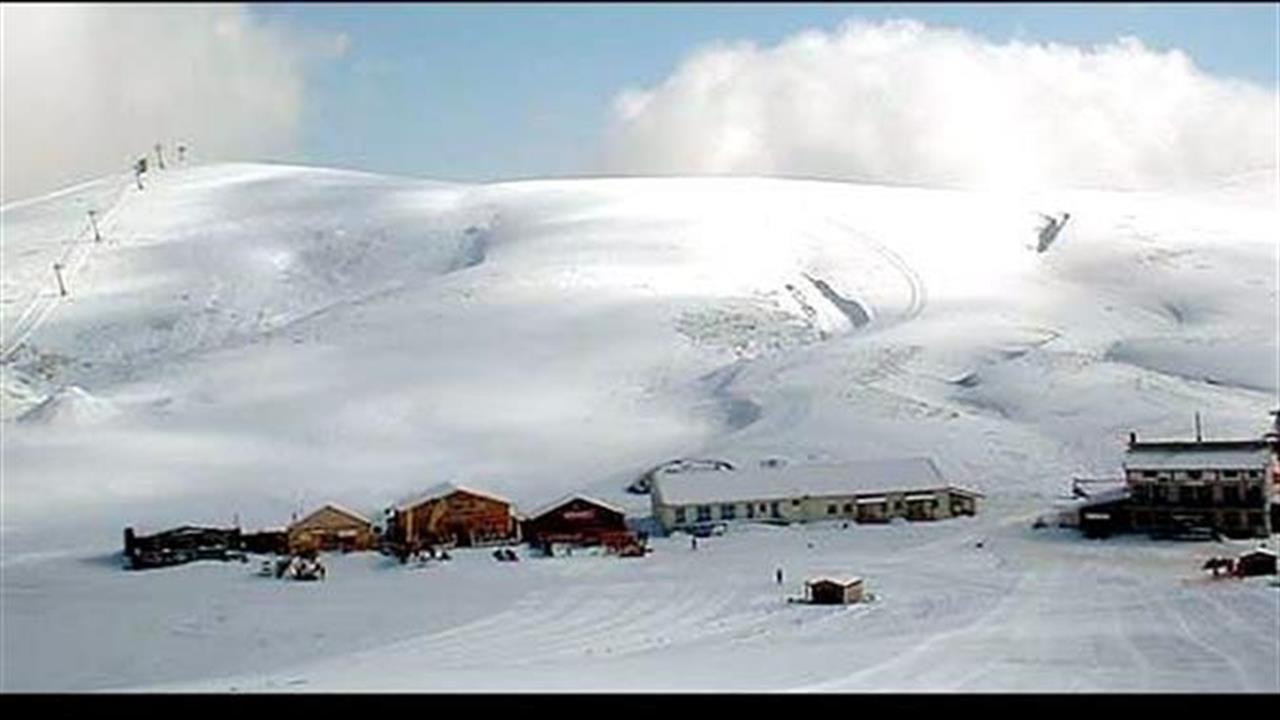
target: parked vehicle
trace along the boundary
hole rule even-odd
[[[326,575],[326,568],[318,559],[300,556],[295,556],[289,562],[285,575],[291,579],[302,581],[324,580]]]

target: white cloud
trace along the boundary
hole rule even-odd
[[[301,35],[262,23],[242,5],[5,5],[3,9],[2,116],[3,200],[31,196],[103,174],[126,170],[130,161],[162,141],[168,146],[183,140],[200,160],[250,158],[288,153],[294,147],[303,100],[305,64],[312,58],[340,56],[347,48],[346,36],[331,38]]]
[[[876,24],[850,23],[831,33],[807,31],[766,49],[747,43],[713,45],[691,55],[667,80],[648,90],[629,89],[618,96],[599,169],[621,174],[775,174],[966,187],[1106,187],[1143,188],[1187,185],[1276,165],[1277,94],[1254,84],[1206,75],[1180,51],[1158,52],[1129,37],[1095,49],[1014,41],[999,45],[959,30],[930,27],[908,20]]]

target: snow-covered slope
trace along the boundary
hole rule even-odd
[[[292,513],[331,499],[376,515],[393,500],[447,479],[487,487],[530,507],[569,491],[587,489],[643,515],[648,500],[622,491],[637,474],[670,457],[846,459],[930,454],[950,479],[986,491],[991,528],[1048,504],[1074,473],[1113,473],[1128,429],[1151,435],[1184,434],[1198,409],[1210,435],[1258,435],[1277,403],[1276,242],[1280,229],[1272,177],[1253,177],[1211,193],[1179,194],[1081,192],[1023,196],[766,179],[608,179],[453,185],[287,166],[217,165],[159,173],[142,192],[116,177],[3,210],[0,352],[4,352],[3,535],[7,578],[53,571],[30,558],[68,547],[114,548],[120,528],[238,520],[248,528],[284,524]],[[142,685],[236,672],[233,650],[182,677],[138,672],[65,685]],[[58,652],[20,670],[6,639],[6,687],[57,682]],[[1072,217],[1048,252],[1035,252],[1041,212]],[[41,612],[6,589],[6,627],[30,624]],[[84,222],[87,207],[99,209],[104,242],[94,244]],[[62,258],[69,296],[61,299],[50,266]],[[365,647],[352,637],[338,649]]]

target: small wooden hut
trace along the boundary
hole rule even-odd
[[[812,604],[851,604],[861,602],[863,598],[863,580],[859,577],[821,577],[806,582],[806,600]]]

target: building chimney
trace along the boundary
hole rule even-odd
[[[1129,442],[1130,446],[1135,445],[1137,441],[1137,437],[1136,432],[1131,431],[1129,434]]]

